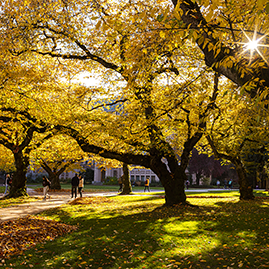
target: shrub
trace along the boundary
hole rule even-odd
[[[102,184],[105,185],[118,185],[118,181],[117,177],[108,177],[104,180],[106,181]]]

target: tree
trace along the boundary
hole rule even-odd
[[[12,186],[10,190],[9,197],[16,197],[26,195],[26,177],[27,169],[29,165],[30,153],[33,148],[38,146],[38,144],[33,144],[34,137],[34,133],[37,132],[43,133],[46,129],[42,126],[34,124],[35,119],[25,112],[17,112],[10,108],[2,109],[2,114],[1,119],[2,123],[0,127],[0,143],[12,152],[14,157],[16,170],[13,176]],[[25,116],[30,120],[26,122],[21,122],[21,117]],[[46,139],[52,135],[48,133],[48,135],[42,139]],[[14,117],[13,113],[18,114]]]
[[[217,97],[218,87],[218,75],[215,76],[214,85],[210,82],[213,76],[199,63],[198,51],[187,43],[181,46],[181,36],[178,42],[173,41],[176,33],[173,29],[167,34],[163,31],[169,12],[168,8],[162,19],[156,16],[163,7],[159,5],[148,5],[143,2],[115,3],[105,2],[95,3],[71,1],[67,2],[46,1],[46,5],[36,5],[36,1],[28,1],[20,11],[4,5],[4,20],[7,20],[6,31],[12,41],[15,35],[25,45],[15,46],[12,50],[15,56],[29,51],[42,55],[65,60],[77,65],[79,70],[98,70],[106,81],[110,80],[110,85],[100,93],[110,95],[106,102],[102,102],[103,97],[97,101],[92,99],[92,95],[89,93],[72,116],[72,125],[56,116],[52,121],[56,124],[54,129],[74,137],[85,152],[94,153],[106,158],[114,158],[127,164],[137,164],[153,170],[161,180],[166,192],[166,204],[170,205],[187,202],[184,190],[185,173],[190,153],[195,145],[201,138],[206,127],[206,121]],[[118,115],[101,108],[122,104],[116,108]],[[114,91],[112,85],[118,81],[122,82]],[[176,25],[172,20],[172,25]]]
[[[37,169],[41,166],[49,175],[49,178],[51,182],[51,189],[61,189],[60,181],[59,177],[63,172],[68,171],[76,171],[76,169],[82,169],[80,162],[89,160],[89,158],[80,148],[74,140],[69,137],[63,136],[55,136],[45,142],[36,150],[32,152],[31,157],[32,162],[31,167],[33,169]]]
[[[187,0],[187,1],[172,0],[175,8],[174,12],[182,32],[188,40],[197,44],[203,53],[206,65],[210,67],[217,72],[223,75],[240,87],[239,91],[243,97],[245,92],[260,105],[267,109],[268,103],[269,69],[267,59],[268,55],[267,40],[266,34],[268,27],[268,2],[264,1],[251,1],[247,3],[244,1],[235,2],[231,1],[220,2],[196,1]],[[240,183],[245,186],[240,189],[242,199],[253,199],[251,183],[246,177],[242,160],[243,156],[239,156],[240,160],[236,159],[237,165],[237,169],[241,175]],[[240,148],[236,155],[242,154],[245,155]],[[255,144],[259,147],[258,143]]]
[[[10,192],[9,197],[14,197],[22,195],[26,195],[26,174],[30,159],[30,152],[40,146],[44,141],[53,135],[49,132],[43,135],[38,135],[38,133],[45,133],[50,126],[44,123],[44,121],[49,122],[53,119],[56,108],[53,102],[57,102],[61,91],[67,94],[60,94],[63,102],[65,95],[69,95],[69,89],[72,93],[82,91],[85,87],[76,85],[72,87],[67,82],[63,80],[63,76],[68,77],[64,69],[64,64],[60,64],[55,61],[47,60],[43,57],[29,57],[29,53],[24,53],[20,55],[12,55],[13,42],[18,41],[17,37],[10,41],[5,34],[5,28],[2,16],[0,22],[1,26],[0,37],[1,35],[0,48],[0,86],[1,90],[0,99],[0,120],[1,124],[0,131],[0,143],[12,152],[14,159],[16,170],[14,174],[12,187]],[[54,67],[57,71],[57,75],[55,75]],[[62,109],[58,104],[58,110]]]
[[[213,155],[209,157],[207,154],[203,153],[199,153],[197,149],[193,149],[191,157],[188,168],[190,174],[195,174],[196,176],[196,184],[199,185],[199,182],[202,175],[211,177],[217,177],[221,176],[224,171],[224,170],[219,161],[214,159]]]
[[[123,195],[129,194],[133,191],[132,190],[130,179],[130,176],[128,166],[126,163],[123,163],[123,189],[121,193]]]
[[[218,104],[218,110],[215,115],[212,115],[212,119],[208,125],[208,134],[206,137],[216,157],[219,158],[228,160],[235,165],[238,176],[240,188],[240,199],[253,199],[253,176],[256,172],[253,174],[251,166],[259,167],[261,162],[257,160],[257,164],[249,163],[251,155],[253,157],[253,149],[263,148],[266,146],[264,141],[268,141],[267,122],[267,113],[263,106],[258,106],[252,99],[245,96],[238,96],[237,90],[228,92],[226,101]],[[233,98],[233,95],[237,95],[237,98]]]

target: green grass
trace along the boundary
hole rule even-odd
[[[182,207],[178,206],[170,208],[162,207],[164,199],[157,196],[118,196],[109,198],[109,203],[95,203],[79,205],[67,205],[41,213],[41,216],[73,225],[79,225],[79,229],[76,231],[53,241],[49,241],[9,260],[2,261],[2,266],[10,268],[98,268],[216,268],[260,268],[269,267],[269,243],[268,239],[269,217],[269,199],[261,198],[254,201],[239,201],[237,196],[232,196],[225,198],[187,198],[190,203],[200,207]]]
[[[84,185],[84,190],[88,190],[89,191],[93,190],[94,191],[98,190],[103,191],[103,190],[112,191],[118,191],[119,187],[120,186],[114,185],[97,185],[88,184]],[[29,187],[34,189],[38,188],[42,188],[42,184],[27,184]],[[69,184],[61,184],[61,188],[64,189],[71,189],[71,185]],[[139,187],[137,186],[132,189],[136,190],[144,190],[144,187]],[[154,187],[151,189],[163,189],[163,187]]]

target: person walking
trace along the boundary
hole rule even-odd
[[[84,179],[81,174],[80,176],[79,174],[79,179],[78,192],[79,192],[81,199],[82,197],[82,190],[84,186]]]
[[[43,176],[43,182],[42,180],[43,190],[44,199],[45,201],[47,197],[50,198],[50,195],[48,193],[51,183],[47,177],[45,176]]]
[[[228,188],[231,189],[232,189],[232,179],[230,179],[228,183]]]
[[[227,179],[224,179],[224,189],[227,189]]]
[[[71,180],[72,189],[71,190],[71,198],[75,197],[74,196],[74,194],[76,199],[77,195],[77,190],[79,183],[79,179],[76,173],[75,175]]]
[[[10,187],[12,182],[9,174],[7,174],[5,180],[5,190],[4,195],[7,195],[9,193]]]
[[[145,185],[144,192],[145,192],[147,188],[148,192],[150,192],[149,185],[149,177],[146,177]]]
[[[189,189],[190,181],[188,179],[186,182],[186,188]]]

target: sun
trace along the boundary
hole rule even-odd
[[[252,51],[257,49],[259,44],[258,41],[259,40],[253,40],[255,41],[252,40],[246,44],[246,49]]]
[[[263,35],[258,38],[257,37],[257,29],[255,28],[252,38],[248,36],[248,34],[242,28],[242,31],[247,39],[249,41],[244,43],[242,42],[238,42],[238,43],[243,45],[244,49],[240,54],[245,54],[243,53],[249,52],[250,53],[249,64],[250,64],[253,58],[254,53],[257,52],[268,66],[268,61],[266,60],[264,56],[259,49],[259,47],[269,47],[268,45],[260,43],[267,35],[268,34]]]

